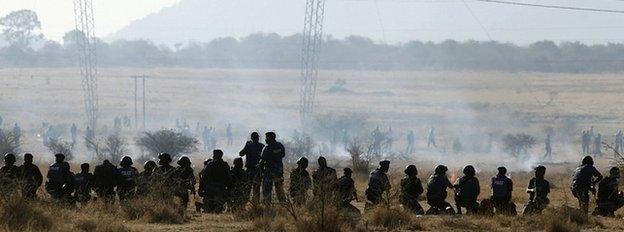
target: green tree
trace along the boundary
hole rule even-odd
[[[44,36],[40,32],[41,24],[36,13],[31,10],[24,9],[24,10],[13,11],[4,17],[0,19],[0,24],[3,28],[2,34],[7,41],[13,46],[16,46],[23,49],[28,47],[30,43],[39,40]]]

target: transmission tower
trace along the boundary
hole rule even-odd
[[[94,31],[94,21],[92,0],[74,0],[74,8],[76,31],[76,43],[78,50],[78,56],[80,64],[80,71],[82,79],[82,85],[84,92],[84,101],[86,113],[88,120],[88,124],[95,133],[97,123],[98,111],[97,77],[96,37]]]
[[[318,71],[318,65],[321,46],[323,35],[323,24],[324,16],[325,0],[306,0],[306,7],[304,23],[301,64],[301,75],[300,106],[300,115],[302,126],[305,129],[311,118],[314,108]]]

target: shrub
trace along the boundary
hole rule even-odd
[[[374,209],[369,215],[369,219],[372,224],[377,226],[381,226],[390,229],[394,229],[405,226],[410,224],[411,217],[411,213],[401,209],[397,208],[378,207]]]
[[[66,161],[70,161],[74,158],[73,155],[73,146],[71,143],[64,141],[61,139],[51,139],[46,145],[50,152],[51,152],[55,154],[63,154],[65,155],[65,159]]]
[[[536,138],[527,134],[521,133],[519,134],[508,134],[503,137],[503,147],[504,151],[511,155],[516,157],[520,155],[525,154],[535,145],[537,141]]]
[[[20,150],[20,139],[21,135],[17,135],[12,132],[7,131],[0,129],[0,154],[5,154],[10,153],[17,154]]]
[[[159,131],[151,132],[144,132],[144,134],[137,139],[137,145],[143,148],[153,154],[168,153],[175,159],[180,155],[187,154],[197,151],[198,141],[196,138],[186,135],[180,132],[177,132],[171,129],[164,129]]]

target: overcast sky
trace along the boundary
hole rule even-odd
[[[588,43],[624,42],[624,14],[560,10],[479,2],[472,0],[327,0],[325,28],[327,33],[339,38],[353,34],[370,37],[377,41],[394,43],[412,40],[439,41],[446,39],[466,40],[470,39],[508,41],[523,44],[546,39],[558,41],[580,41]],[[158,43],[172,44],[176,42],[207,41],[216,37],[231,36],[238,37],[257,32],[276,32],[283,35],[289,35],[300,32],[303,22],[304,0],[181,0],[185,3],[175,6],[180,0],[93,0],[96,20],[96,36],[108,39],[126,38],[130,39],[143,38],[151,39]],[[0,0],[0,17],[12,11],[25,8],[33,9],[39,14],[43,34],[49,39],[60,41],[64,33],[74,28],[73,0]],[[616,10],[624,10],[624,0],[507,0],[509,1]]]

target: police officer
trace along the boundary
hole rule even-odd
[[[115,194],[115,187],[118,181],[118,174],[117,167],[115,166],[107,160],[104,160],[102,164],[96,166],[94,170],[94,187],[98,197],[102,198],[106,203],[110,203],[114,202]]]
[[[91,200],[91,191],[93,187],[94,178],[92,173],[90,173],[90,166],[87,162],[80,165],[81,171],[80,173],[74,175],[73,179],[74,189],[74,197],[76,201],[81,203],[85,203]]]
[[[503,213],[512,215],[516,215],[516,208],[515,204],[511,201],[513,189],[513,183],[511,179],[506,176],[507,170],[505,167],[499,167],[497,175],[491,179],[491,184],[492,194],[490,199],[497,213]]]
[[[243,166],[243,158],[235,158],[233,162],[233,167],[231,171],[231,183],[229,191],[230,195],[229,203],[231,208],[235,210],[239,210],[243,209],[248,201],[249,197],[250,183],[247,173]]]
[[[303,205],[306,201],[306,197],[307,193],[311,186],[311,179],[307,169],[309,161],[306,157],[301,157],[297,162],[297,167],[291,171],[290,176],[290,180],[289,193],[293,201],[297,205]]]
[[[37,189],[41,186],[43,182],[43,178],[42,174],[37,166],[33,164],[33,155],[27,152],[24,156],[24,163],[19,167],[21,176],[21,180],[24,184],[22,189],[22,193],[26,198],[33,199],[36,197]]]
[[[247,141],[244,147],[238,154],[242,157],[246,157],[245,162],[245,166],[252,185],[252,202],[256,204],[259,202],[260,192],[261,174],[258,167],[260,161],[260,157],[265,145],[259,142],[259,134],[256,132],[252,132],[250,137],[250,141]]]
[[[48,170],[47,176],[48,180],[46,183],[46,190],[54,199],[61,200],[64,196],[64,188],[67,189],[66,186],[71,185],[72,181],[72,175],[70,171],[70,167],[68,163],[64,161],[65,159],[65,155],[58,153],[60,154],[55,154],[55,163],[50,166]]]
[[[132,197],[136,194],[136,190],[138,174],[138,170],[132,166],[133,162],[132,158],[128,156],[124,156],[119,163],[121,167],[117,169],[117,193],[119,197],[120,201],[124,202],[125,201]]]
[[[157,166],[155,162],[150,160],[145,162],[143,171],[139,174],[137,181],[137,194],[141,196],[146,196],[148,195],[150,190],[150,186],[153,180],[153,172],[156,167]]]
[[[599,182],[598,186],[597,203],[597,207],[593,213],[595,215],[599,215],[603,216],[614,217],[614,212],[616,211],[624,205],[624,193],[618,190],[619,185],[620,171],[619,167],[612,167],[609,172],[609,175]]]
[[[224,210],[224,205],[227,200],[227,187],[231,182],[230,168],[226,161],[222,159],[224,153],[220,150],[214,150],[212,160],[207,164],[202,172],[200,183],[200,196],[203,197],[204,212],[219,213]]]
[[[527,192],[529,195],[529,201],[526,205],[524,211],[523,209],[523,214],[528,215],[526,214],[540,213],[549,203],[548,195],[550,191],[550,186],[549,182],[545,178],[545,174],[546,168],[543,166],[538,166],[534,169],[535,171],[535,176],[530,181],[527,188]]]
[[[579,204],[582,211],[586,214],[588,213],[589,198],[589,193],[590,191],[595,193],[594,187],[603,177],[597,169],[592,165],[594,164],[592,156],[585,156],[582,161],[581,166],[577,167],[574,174],[571,186],[571,190],[574,197],[578,199]]]
[[[425,212],[422,207],[418,202],[418,198],[424,191],[421,181],[417,176],[418,175],[418,171],[415,165],[408,165],[404,171],[405,177],[401,179],[400,186],[401,184],[401,191],[399,197],[399,201],[404,207],[408,209],[415,214],[421,215]]]
[[[271,202],[272,190],[274,186],[279,203],[286,203],[286,196],[283,187],[283,163],[282,161],[285,156],[285,148],[281,143],[276,141],[276,134],[273,132],[267,132],[265,135],[265,141],[267,144],[262,153],[261,157],[261,161],[263,164],[263,195],[265,204],[270,204]]]
[[[430,206],[430,209],[425,213],[430,214],[438,214],[442,212],[448,214],[454,214],[455,212],[450,204],[445,200],[447,196],[447,188],[451,188],[455,187],[449,181],[446,173],[449,169],[443,165],[438,165],[435,169],[433,175],[429,177],[426,196],[427,198],[427,202]]]
[[[390,161],[386,160],[382,160],[384,161],[379,162],[379,167],[371,173],[369,180],[368,186],[365,192],[367,200],[370,202],[370,206],[374,206],[381,203],[383,193],[388,191],[392,188],[388,178],[387,174],[386,174],[389,170]]]
[[[325,157],[321,156],[317,160],[319,167],[314,171],[312,175],[313,185],[313,193],[315,198],[324,200],[331,199],[333,195],[334,186],[337,180],[337,175],[335,169],[328,167],[327,162]]]
[[[181,204],[185,209],[188,205],[189,199],[189,191],[193,195],[195,195],[195,190],[196,180],[194,175],[194,171],[191,166],[191,160],[186,156],[181,156],[177,162],[178,166],[174,171],[174,178],[176,185],[176,195],[180,200]]]
[[[340,208],[349,212],[354,212],[359,214],[359,210],[351,204],[351,201],[358,199],[354,181],[352,178],[352,170],[349,168],[343,168],[343,175],[337,180],[336,185],[336,190],[339,209]]]
[[[165,182],[170,184],[172,180],[172,178],[174,167],[169,164],[173,161],[172,160],[171,156],[167,153],[160,153],[158,156],[158,166],[155,168],[154,173],[158,179],[159,177],[161,182]]]
[[[454,186],[455,188],[455,201],[457,209],[457,214],[462,214],[461,207],[466,208],[467,212],[473,214],[477,213],[479,204],[477,201],[477,199],[480,193],[480,187],[478,179],[475,176],[476,173],[474,167],[471,165],[467,165],[469,166],[464,167],[463,172],[464,176],[457,180]]]
[[[15,190],[17,186],[18,182],[18,178],[20,175],[20,171],[18,167],[14,165],[16,161],[16,158],[14,154],[9,153],[4,156],[5,167],[0,168],[0,189],[4,193]]]

